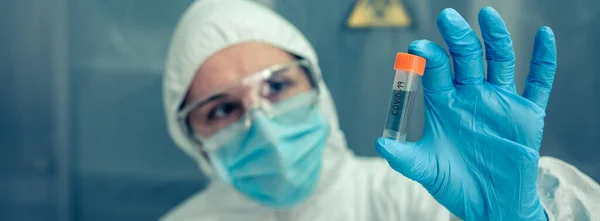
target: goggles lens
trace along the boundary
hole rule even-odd
[[[279,114],[287,108],[279,107],[277,111],[273,111],[272,107],[282,104],[291,107],[296,105],[287,105],[285,101],[307,92],[316,91],[310,64],[305,60],[299,60],[290,63],[277,65],[247,76],[235,83],[227,86],[207,96],[190,103],[182,108],[178,116],[180,122],[189,132],[202,137],[208,137],[238,121],[242,120],[249,110],[256,108],[260,108],[267,112],[271,116]]]

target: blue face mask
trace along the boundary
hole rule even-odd
[[[215,139],[223,141],[216,150],[208,152],[212,164],[223,180],[248,197],[264,205],[276,208],[284,208],[293,206],[303,201],[315,190],[318,183],[323,153],[329,133],[329,127],[328,122],[314,104],[308,104],[285,112],[274,117],[269,117],[260,109],[253,110],[248,114],[252,123],[246,130],[238,130],[243,126],[233,125],[205,141],[206,144],[216,144]],[[290,106],[285,104],[301,103],[307,97],[303,95],[272,107],[276,111]],[[223,137],[228,137],[224,142]]]

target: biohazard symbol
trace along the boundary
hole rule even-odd
[[[411,20],[400,0],[358,0],[350,16],[347,21],[348,26],[352,28],[379,27],[407,27],[411,24]]]

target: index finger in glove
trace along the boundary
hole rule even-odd
[[[427,40],[419,40],[411,43],[407,52],[426,58],[427,59],[425,72],[422,81],[424,90],[429,91],[445,91],[454,89],[452,78],[449,58],[445,50],[435,43]]]

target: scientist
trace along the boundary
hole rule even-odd
[[[409,48],[409,52],[426,58],[428,62],[423,79],[425,110],[425,127],[422,139],[415,143],[400,143],[381,138],[375,142],[376,149],[384,159],[355,156],[348,148],[343,133],[340,129],[334,104],[320,73],[317,56],[307,40],[295,27],[273,12],[248,0],[200,0],[194,2],[182,17],[172,39],[164,80],[164,101],[169,132],[176,144],[196,160],[201,170],[213,179],[207,189],[193,196],[164,216],[162,220],[308,220],[366,220],[600,220],[600,188],[597,183],[572,166],[556,159],[539,156],[546,106],[556,70],[556,53],[554,35],[548,27],[541,28],[536,36],[525,91],[522,96],[516,93],[514,82],[514,54],[510,37],[500,15],[491,8],[484,8],[479,15],[487,62],[487,78],[484,78],[483,48],[475,33],[458,13],[451,9],[442,10],[437,24],[453,58],[455,78],[452,77],[449,56],[440,46],[427,40],[414,41]]]

